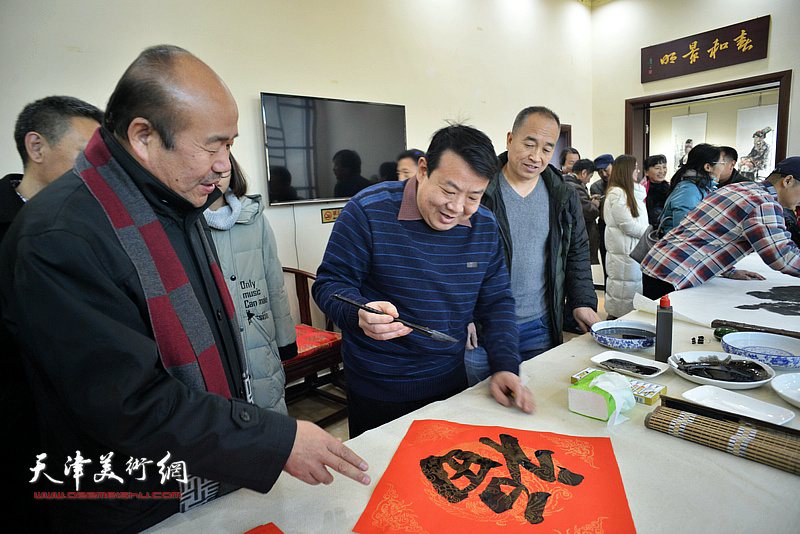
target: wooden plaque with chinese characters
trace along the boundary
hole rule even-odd
[[[579,437],[490,426],[473,426],[435,420],[420,420],[413,422],[372,495],[354,530],[358,533],[452,533],[465,534],[475,532],[627,533],[635,530],[618,468],[609,437]]]
[[[679,76],[756,60],[766,58],[768,50],[770,15],[761,17],[687,37],[641,49],[641,83]]]

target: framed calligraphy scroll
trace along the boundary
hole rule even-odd
[[[539,532],[543,526],[550,532],[636,532],[609,437],[579,437],[490,426],[473,426],[435,420],[420,420],[413,422],[372,495],[354,530],[358,533],[398,533]]]
[[[770,15],[757,18],[676,40],[647,47],[641,49],[641,83],[679,76],[766,58],[768,50]]]

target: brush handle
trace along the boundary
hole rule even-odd
[[[394,318],[392,322],[398,322],[414,330],[416,330],[424,334],[429,337],[442,341],[454,342],[458,340],[448,335],[424,326],[418,325],[399,318]],[[384,312],[365,305],[339,294],[333,294],[331,297],[371,313],[383,315],[389,315]]]
[[[742,331],[769,333],[787,336],[800,339],[800,332],[774,328],[763,326],[718,319],[712,321],[711,326],[712,328],[729,327]]]

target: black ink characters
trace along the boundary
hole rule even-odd
[[[556,475],[552,457],[553,451],[545,450],[538,450],[534,453],[539,465],[527,457],[520,446],[517,438],[507,434],[500,434],[500,444],[486,437],[480,438],[480,442],[500,452],[505,459],[509,476],[493,477],[478,497],[493,511],[498,514],[510,510],[523,491],[529,496],[524,515],[525,519],[531,524],[542,523],[544,509],[551,494],[547,492],[531,492],[522,483],[520,467],[524,468],[540,479],[546,482],[556,482],[571,486],[578,486],[585,477],[560,466]],[[421,460],[420,465],[422,472],[432,484],[437,493],[452,503],[457,503],[463,500],[484,481],[490,470],[503,465],[501,463],[472,452],[455,449],[442,456],[430,456]],[[471,483],[462,489],[457,487],[452,481],[465,477]],[[455,473],[450,477],[443,466],[448,465]],[[503,487],[511,488],[510,493],[504,493]],[[477,466],[477,472],[471,469],[473,464]]]

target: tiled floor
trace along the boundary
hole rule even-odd
[[[307,397],[293,403],[288,406],[289,415],[294,418],[302,420],[318,420],[342,408],[342,406],[332,401],[319,397]],[[340,438],[344,441],[349,440],[348,423],[346,418],[326,427],[326,430],[335,437]],[[340,390],[332,386],[328,385],[321,389],[332,388],[332,393],[340,394]]]
[[[338,410],[341,406],[331,401],[325,399],[314,397],[308,397],[295,402],[288,406],[289,415],[297,419],[306,420],[317,420]],[[344,441],[349,440],[348,423],[346,418],[338,422],[327,427],[326,430],[335,437],[340,438]],[[606,316],[603,305],[604,298],[604,292],[597,289],[598,299],[598,314],[603,321]],[[565,342],[577,336],[576,334],[564,333]],[[331,388],[334,386],[325,386],[325,388]]]

